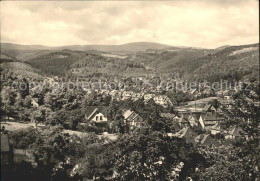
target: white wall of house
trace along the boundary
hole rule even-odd
[[[97,122],[99,122],[108,121],[106,117],[101,113],[99,113],[95,115],[92,119],[92,121]]]
[[[200,116],[199,121],[199,122],[201,125],[203,129],[205,129],[204,118],[203,120],[202,116]]]
[[[188,119],[192,127],[195,126],[197,126],[198,125],[195,118],[194,117],[190,115]]]

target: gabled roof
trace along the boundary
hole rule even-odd
[[[104,106],[102,107],[103,106],[99,107],[94,106],[92,107],[87,107],[89,108],[85,111],[87,112],[86,115],[86,119],[89,120],[93,118],[96,114],[101,113],[106,117],[108,116],[107,113],[107,107]]]
[[[204,135],[203,139],[201,140],[201,144],[205,144],[210,141],[211,142],[214,140],[208,135]]]
[[[199,120],[201,113],[202,112],[192,112],[192,114],[195,118],[196,117],[197,120]]]
[[[190,114],[188,118],[188,120],[191,126],[197,125],[199,123],[199,119],[197,119],[196,115],[192,114]]]
[[[212,105],[210,104],[208,104],[204,106],[203,111],[207,111],[206,112],[210,110],[208,109],[210,109]]]
[[[195,138],[195,140],[196,142],[201,144],[204,145],[208,146],[212,145],[217,147],[220,146],[220,143],[212,139],[210,135],[206,134],[202,134],[198,136]]]
[[[224,146],[232,146],[232,142],[233,143],[231,139],[227,139],[221,144]]]
[[[86,118],[88,119],[92,119],[93,118],[96,113],[97,115],[98,108],[95,108],[91,114]]]
[[[215,113],[205,113],[207,114],[202,114],[201,117],[202,117],[204,121],[216,121],[225,120],[223,119],[225,118],[221,117]]]
[[[173,127],[175,132],[179,132],[181,129],[179,125],[175,123],[174,125],[173,123]]]
[[[188,115],[184,115],[177,121],[180,123],[189,123],[188,119]]]
[[[194,118],[195,121],[198,122],[198,119],[196,115],[194,114],[190,114],[189,116],[189,120],[192,118]]]
[[[193,94],[198,90],[196,89],[191,89],[190,93]]]
[[[182,129],[175,135],[179,135],[177,136],[181,138],[185,136],[188,130],[188,127]]]
[[[132,113],[133,115],[133,111],[129,110],[127,110],[123,113],[123,116],[126,120]]]
[[[225,130],[222,128],[221,128],[220,124],[217,123],[209,129],[214,130],[216,130],[221,132]]]
[[[230,135],[237,136],[242,135],[239,133],[243,131],[241,127],[239,127],[235,126],[235,127],[229,130],[228,132]]]
[[[10,150],[9,139],[7,134],[5,134],[1,133],[1,152],[9,152]]]
[[[126,110],[123,114],[124,119],[128,121],[131,121],[137,118],[138,117],[140,117],[138,114],[133,111],[129,110]]]
[[[188,127],[184,128],[181,130],[176,134],[174,135],[181,138],[185,138],[187,142],[189,142],[195,144],[194,138],[198,135],[194,132]]]
[[[164,100],[162,101],[168,101],[166,100],[170,101],[170,100],[167,95],[158,95],[154,97],[154,99],[159,98]]]
[[[199,144],[204,137],[204,134],[202,134],[198,135],[197,138],[196,136],[194,140],[196,141],[194,142],[198,142]]]
[[[183,138],[181,137],[194,136],[194,137],[198,135],[192,131],[189,127],[185,127],[187,128],[184,128],[178,132],[179,136],[179,137]]]

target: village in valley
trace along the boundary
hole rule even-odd
[[[2,99],[4,115],[2,115],[1,152],[6,160],[1,168],[14,169],[16,163],[31,164],[31,170],[36,169],[41,162],[35,160],[35,156],[42,157],[35,147],[44,135],[53,134],[57,136],[63,135],[63,139],[77,140],[74,150],[69,150],[77,154],[72,156],[64,155],[65,162],[60,161],[60,170],[66,165],[71,165],[67,177],[71,179],[78,179],[111,180],[120,178],[120,172],[115,169],[115,165],[110,162],[111,158],[103,160],[110,163],[92,168],[92,172],[84,173],[89,161],[88,152],[84,158],[84,153],[93,144],[98,147],[93,150],[109,145],[108,147],[116,147],[127,139],[139,139],[130,137],[141,134],[147,129],[163,135],[164,139],[181,139],[187,144],[197,149],[198,153],[207,157],[219,150],[231,149],[236,141],[241,139],[247,134],[243,128],[244,124],[232,121],[235,109],[241,109],[237,104],[236,95],[244,95],[240,99],[245,99],[249,105],[259,109],[255,84],[251,82],[240,82],[230,89],[222,90],[205,87],[202,83],[195,87],[176,90],[176,79],[175,84],[171,84],[171,89],[161,86],[149,84],[143,77],[137,77],[128,78],[124,82],[117,83],[124,86],[108,89],[103,86],[99,87],[92,82],[92,87],[77,86],[71,87],[72,81],[64,82],[57,76],[37,79],[37,84],[30,85],[26,78],[9,72],[0,76],[3,83],[2,92]],[[167,176],[172,179],[177,179],[188,176],[179,175],[183,166],[171,167]],[[154,163],[163,164],[164,155],[159,153],[158,157],[153,157]],[[19,84],[27,85],[27,89],[18,89]],[[187,161],[183,158],[178,160],[184,165]],[[109,171],[101,171],[103,167],[109,167]],[[93,142],[88,145],[83,145],[87,140]],[[137,86],[132,82],[139,80]],[[196,165],[194,169],[203,169]],[[97,151],[97,154],[108,154]],[[143,177],[152,178],[148,174]],[[112,157],[117,158],[111,151]],[[90,156],[96,158],[95,153]],[[83,156],[84,163],[79,155]],[[18,175],[20,169],[16,168]],[[196,177],[196,175],[191,175],[190,177]],[[52,142],[57,140],[47,140]],[[52,144],[62,144],[57,142]],[[125,169],[135,169],[130,167]],[[142,82],[146,82],[145,86]]]
[[[260,181],[259,165],[260,157],[260,121],[259,44],[259,0],[224,1],[220,0],[208,1],[108,1],[6,1],[1,1],[0,83],[1,181]]]

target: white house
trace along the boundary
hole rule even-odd
[[[155,103],[164,107],[168,107],[169,105],[172,106],[173,106],[173,105],[170,99],[165,95],[159,95],[154,97],[153,96],[153,101],[154,99]]]
[[[97,108],[95,108],[93,112],[87,117],[87,120],[92,121],[96,123],[100,123],[103,122],[103,123],[108,121],[107,117]]]

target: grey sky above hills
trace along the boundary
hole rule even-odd
[[[259,13],[257,0],[236,0],[225,1],[221,0],[209,1],[203,0],[197,1],[183,0],[185,1],[165,1],[161,2],[153,1],[140,1],[123,2],[101,1],[97,2],[91,1],[79,1],[75,2],[67,1],[5,1],[1,2],[1,42],[32,45],[60,46],[69,45],[119,45],[131,42],[157,42],[163,44],[175,46],[185,46],[209,48],[216,48],[225,45],[239,45],[256,43],[259,39]]]

